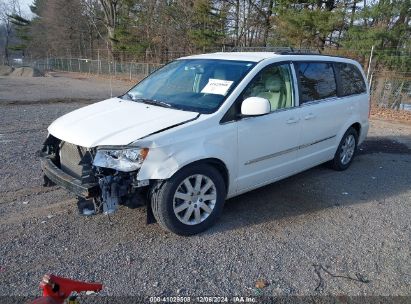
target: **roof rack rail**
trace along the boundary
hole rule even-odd
[[[230,50],[232,52],[272,52],[280,54],[306,54],[304,55],[311,54],[321,54],[320,50],[316,49],[304,48],[299,48],[295,49],[289,46],[290,47],[279,47],[270,46],[266,47],[235,47]]]
[[[322,53],[318,51],[319,52],[310,52],[294,51],[290,52],[287,51],[279,53],[282,55],[322,55],[324,54],[320,54]]]
[[[290,47],[235,47],[231,49],[230,52],[273,52],[277,53],[287,51],[292,51],[292,48]]]
[[[308,52],[309,53],[303,52],[283,52],[279,54],[282,55],[311,55],[318,56],[331,57],[347,59],[351,59],[349,57],[341,56],[341,55],[323,54],[319,51],[318,53],[314,53]]]

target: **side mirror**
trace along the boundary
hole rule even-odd
[[[266,114],[270,113],[271,109],[271,107],[270,103],[267,99],[259,97],[250,97],[245,99],[242,103],[241,108],[241,114],[244,116],[257,116]]]

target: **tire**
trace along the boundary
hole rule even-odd
[[[342,138],[333,159],[330,163],[331,167],[335,170],[340,171],[346,170],[351,164],[353,160],[357,150],[358,138],[358,134],[356,130],[351,126],[346,132]],[[345,159],[344,157],[345,154]]]
[[[183,168],[172,176],[170,179],[159,181],[151,188],[150,193],[151,205],[154,216],[159,224],[167,230],[179,235],[187,236],[197,234],[205,230],[214,224],[222,212],[226,194],[226,188],[225,183],[220,173],[213,167],[208,164],[201,164],[191,165]],[[191,184],[191,189],[188,188]]]

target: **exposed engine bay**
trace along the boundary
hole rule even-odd
[[[149,182],[137,181],[138,169],[130,172],[123,172],[115,169],[96,166],[93,163],[96,157],[98,148],[86,148],[74,145],[63,141],[51,135],[49,135],[44,144],[41,154],[42,160],[48,161],[48,165],[42,163],[44,173],[44,186],[64,183],[68,188],[75,187],[72,192],[76,193],[79,199],[78,206],[80,214],[87,215],[93,215],[98,213],[111,214],[118,210],[119,205],[125,205],[131,207],[136,207],[140,205],[146,204],[144,196],[146,192]],[[53,164],[65,173],[56,176],[50,173],[47,167],[53,167]],[[58,181],[54,180],[58,177]]]

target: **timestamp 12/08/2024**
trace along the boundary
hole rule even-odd
[[[256,298],[252,297],[235,296],[231,297],[223,296],[169,296],[153,296],[149,298],[149,303],[257,303]]]

